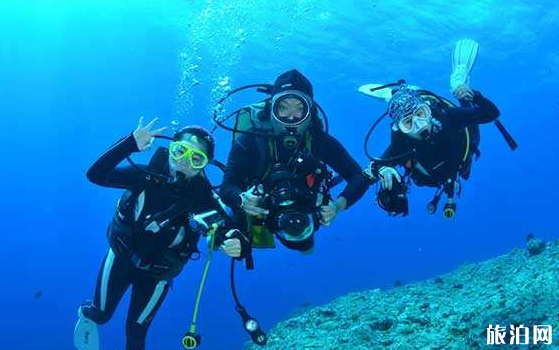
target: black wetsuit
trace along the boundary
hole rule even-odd
[[[240,194],[248,189],[255,183],[262,183],[263,179],[269,171],[271,166],[278,162],[287,162],[294,152],[281,146],[280,142],[274,141],[266,137],[247,134],[242,134],[234,143],[229,155],[223,184],[220,193],[224,203],[231,207],[241,217],[245,217],[242,214]],[[361,169],[357,162],[353,159],[340,142],[330,135],[321,130],[313,127],[311,141],[311,153],[313,157],[329,166],[336,172],[341,175],[347,184],[339,196],[344,196],[347,201],[348,208],[363,196],[368,187],[368,183],[364,177]],[[276,142],[277,156],[273,156],[269,146],[269,142]],[[301,142],[300,147],[304,147],[305,142]]]
[[[93,302],[82,306],[83,314],[98,324],[104,324],[110,319],[123,295],[132,284],[132,295],[126,323],[126,350],[141,350],[145,348],[145,339],[149,325],[167,294],[172,278],[179,274],[183,267],[193,254],[197,253],[198,235],[191,230],[188,223],[188,214],[197,214],[213,210],[222,210],[212,195],[211,186],[205,177],[199,175],[187,181],[170,183],[149,175],[132,166],[116,167],[119,163],[134,152],[138,151],[135,140],[131,134],[117,143],[99,158],[88,171],[87,176],[90,181],[101,186],[127,189],[117,206],[117,211],[108,229],[110,248],[103,261],[99,274]],[[162,221],[174,211],[179,213],[157,233],[144,229],[149,223]],[[148,169],[169,176],[168,153],[164,152],[158,169]],[[146,166],[138,165],[146,171]]]
[[[475,90],[473,102],[471,107],[448,107],[440,105],[432,109],[432,116],[442,124],[440,130],[434,133],[426,140],[418,140],[410,138],[399,130],[392,132],[390,145],[380,158],[391,161],[374,163],[371,170],[374,177],[379,178],[378,169],[385,164],[393,167],[398,165],[405,166],[415,184],[422,186],[438,187],[450,178],[455,180],[458,173],[465,179],[469,177],[472,155],[476,152],[480,139],[478,125],[491,122],[497,119],[501,113],[494,104]]]

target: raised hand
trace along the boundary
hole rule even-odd
[[[453,93],[456,98],[460,100],[471,101],[473,100],[474,94],[473,90],[467,85],[461,85],[456,89],[455,89]]]
[[[134,130],[133,134],[138,150],[143,151],[149,149],[152,145],[154,141],[155,136],[161,135],[168,127],[162,127],[155,130],[151,130],[159,118],[155,118],[146,125],[143,125],[143,117],[140,117],[139,119],[137,128]]]
[[[392,190],[393,185],[393,181],[396,180],[397,182],[401,182],[401,178],[397,170],[391,167],[384,166],[379,169],[379,175],[381,179],[381,185],[383,189]]]

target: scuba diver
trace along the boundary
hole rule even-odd
[[[370,167],[364,171],[373,182],[380,181],[382,185],[377,197],[378,205],[392,215],[408,215],[407,195],[410,179],[418,186],[427,186],[437,188],[434,199],[427,205],[427,211],[431,214],[436,212],[438,203],[444,191],[447,197],[443,212],[446,219],[454,218],[456,210],[454,195],[460,195],[461,189],[460,178],[466,180],[470,177],[473,158],[479,157],[480,131],[478,125],[495,122],[513,150],[518,146],[498,120],[500,113],[494,103],[469,86],[469,75],[477,57],[478,45],[474,40],[464,39],[457,43],[453,57],[453,72],[451,76],[451,91],[461,104],[459,108],[446,99],[418,87],[406,85],[404,81],[386,85],[370,84],[360,87],[359,91],[371,96],[388,100],[388,110],[372,127],[365,142],[365,151],[371,160]],[[392,119],[392,130],[390,144],[379,159],[368,155],[367,144],[371,132],[386,114]],[[404,175],[397,170],[397,165],[403,167]]]
[[[209,132],[199,126],[188,126],[174,134],[172,139],[161,135],[165,128],[153,129],[156,119],[144,126],[141,117],[138,127],[128,136],[117,142],[96,161],[87,172],[87,177],[91,182],[101,186],[126,190],[118,202],[115,214],[108,227],[107,234],[110,247],[102,263],[96,285],[93,301],[86,302],[79,307],[79,319],[75,327],[74,342],[77,350],[99,350],[99,338],[97,326],[108,322],[127,289],[132,285],[132,293],[126,323],[126,350],[144,350],[147,331],[166,295],[174,278],[180,273],[187,262],[199,258],[197,245],[201,235],[212,232],[210,254],[214,247],[219,247],[232,258],[247,258],[250,250],[250,242],[226,215],[224,205],[220,202],[204,172],[204,168],[213,159],[215,144]],[[152,146],[155,138],[167,138],[171,140],[169,148],[158,147],[148,166],[134,164],[129,157],[136,152],[144,152]],[[187,334],[183,340],[185,347],[193,342],[196,334]],[[128,159],[132,166],[118,166],[124,159]]]
[[[234,141],[230,152],[220,193],[225,204],[231,207],[239,220],[247,225],[255,248],[275,248],[274,235],[285,247],[305,253],[312,252],[314,245],[314,234],[321,225],[329,225],[336,216],[360,199],[369,186],[358,164],[338,141],[324,130],[320,115],[325,115],[313,98],[313,87],[309,80],[296,70],[290,70],[280,75],[273,85],[252,85],[236,89],[232,93],[246,88],[258,86],[260,91],[271,95],[269,99],[234,112],[236,118],[235,129],[223,126],[223,121],[213,118],[217,125],[234,132]],[[348,184],[336,199],[330,198],[330,188],[342,177]],[[329,167],[342,176],[333,179]]]

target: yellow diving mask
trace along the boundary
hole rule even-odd
[[[204,152],[187,142],[183,141],[175,141],[170,144],[169,148],[170,156],[174,161],[179,162],[189,161],[190,165],[193,169],[202,169],[207,165],[209,161],[207,156]]]

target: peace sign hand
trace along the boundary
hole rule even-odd
[[[161,135],[168,127],[162,127],[155,130],[151,130],[159,118],[155,118],[146,125],[143,125],[143,117],[140,117],[139,119],[137,128],[133,131],[133,136],[136,142],[137,147],[139,151],[143,151],[149,149],[153,143],[155,136]]]

